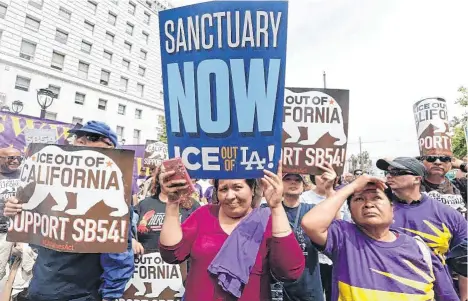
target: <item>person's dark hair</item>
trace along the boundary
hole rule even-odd
[[[310,175],[310,180],[312,184],[316,185],[315,175],[310,174],[312,175]]]
[[[213,184],[214,188],[213,192],[212,201],[213,204],[217,204],[218,202],[217,194],[219,185],[219,179],[215,179]],[[257,180],[255,179],[245,179],[245,180],[247,184],[254,193],[257,191]],[[254,197],[252,200],[252,204],[254,207]]]
[[[392,206],[393,204],[393,194],[391,189],[389,188],[388,188],[383,191],[390,202]],[[350,203],[354,195],[354,193],[347,198],[347,205],[349,209],[350,207]]]

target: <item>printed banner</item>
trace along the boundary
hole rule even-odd
[[[283,123],[283,172],[306,174],[319,174],[323,172],[315,166],[326,161],[332,164],[337,174],[342,174],[345,165],[348,136],[349,108],[349,90],[300,88],[285,88]]]
[[[288,1],[213,1],[159,12],[160,35],[165,109],[167,125],[169,157],[181,157],[192,178],[262,178],[264,169],[276,171],[281,156],[281,119],[283,106],[286,54]]]
[[[116,253],[125,251],[127,247],[129,220],[129,207],[133,159],[134,153],[126,150],[104,149],[38,144],[31,144],[28,150],[26,159],[22,166],[20,178],[21,184],[16,196],[23,204],[23,211],[10,223],[8,241],[25,242],[64,252],[85,253]]]
[[[25,129],[24,133],[25,137],[25,141],[28,146],[31,143],[33,143],[54,144],[56,141],[56,130],[54,129]]]
[[[162,259],[159,252],[147,254],[135,258],[135,270],[132,279],[127,283],[123,297],[118,301],[170,301],[181,300],[181,298],[185,292],[182,279],[181,269],[179,265],[173,265],[165,263]]]
[[[7,147],[13,147],[25,153],[27,147],[26,134],[28,130],[37,129],[49,129],[54,130],[55,140],[51,143],[62,144],[68,144],[67,140],[68,138],[68,131],[74,127],[74,125],[55,121],[36,118],[31,116],[16,114],[5,112],[0,112],[0,148]]]
[[[167,144],[154,140],[147,140],[146,142],[144,158],[143,162],[143,166],[148,167],[154,167],[162,163],[162,161],[168,158],[168,155]]]
[[[445,155],[452,156],[451,145],[451,139],[449,133],[449,124],[446,101],[442,98],[427,98],[414,103],[413,110],[415,119],[420,151],[421,156],[432,155]]]

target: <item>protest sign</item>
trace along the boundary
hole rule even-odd
[[[285,88],[283,123],[283,172],[306,174],[319,174],[323,172],[315,166],[326,161],[332,164],[337,174],[343,173],[346,157],[349,114],[349,90],[305,88]]]
[[[153,167],[158,165],[162,163],[162,161],[168,158],[167,144],[158,141],[152,140],[147,140],[146,143],[145,147],[145,151],[143,163],[143,166],[148,167]]]
[[[135,257],[135,269],[131,280],[127,283],[123,297],[118,301],[166,301],[179,300],[184,294],[185,290],[183,285],[181,269],[179,265],[166,264],[162,259],[159,252],[144,254],[143,256]]]
[[[25,141],[28,146],[31,143],[35,143],[54,144],[56,141],[56,130],[54,129],[25,129],[24,133],[25,137]]]
[[[451,146],[451,140],[449,132],[449,124],[446,101],[442,98],[438,98],[426,98],[415,103],[413,107],[413,111],[415,119],[420,152],[421,156],[432,155],[452,155]]]
[[[181,157],[192,178],[262,178],[264,169],[276,171],[281,153],[281,119],[283,107],[284,83],[286,59],[288,1],[213,1],[159,12],[160,36],[165,109],[167,127],[169,158]]]
[[[49,129],[54,130],[55,139],[53,143],[60,144],[67,144],[67,139],[69,139],[68,131],[74,127],[73,125],[56,121],[41,119],[30,116],[10,113],[6,112],[0,112],[0,147],[13,147],[23,152],[25,152],[27,145],[25,133],[29,130],[34,129]]]
[[[64,252],[89,253],[124,252],[127,248],[129,217],[129,205],[132,175],[133,151],[38,144],[31,144],[28,149],[27,157],[22,166],[20,178],[21,183],[16,196],[23,204],[23,210],[9,225],[8,241],[25,242]]]

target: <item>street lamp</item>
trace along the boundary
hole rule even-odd
[[[37,101],[41,108],[41,113],[39,118],[44,119],[46,114],[46,109],[51,106],[54,100],[54,99],[58,97],[58,95],[47,89],[39,89],[37,93]]]
[[[23,102],[18,100],[17,100],[13,102],[11,106],[13,112],[17,114],[19,113],[23,110],[24,106]]]

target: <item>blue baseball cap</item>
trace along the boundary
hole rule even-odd
[[[105,123],[98,121],[89,121],[82,127],[78,129],[72,129],[68,131],[73,134],[84,133],[97,134],[107,138],[113,143],[115,147],[116,147],[118,143],[117,134]]]

